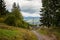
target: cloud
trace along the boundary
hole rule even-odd
[[[34,14],[23,12],[21,12],[24,17],[39,17],[41,16],[37,13],[32,13]]]
[[[40,24],[40,20],[39,22],[40,18],[41,17],[24,17],[25,21],[31,24],[33,23],[36,24]]]
[[[30,12],[31,13],[38,12],[40,9],[42,5],[40,2],[42,1],[36,0],[38,1],[34,0],[30,0],[32,1],[26,0],[24,1],[22,0],[20,6],[21,4],[21,10],[25,12]]]
[[[7,6],[5,7],[9,10],[11,10],[13,2],[19,3],[21,10],[22,13],[24,17],[26,16],[27,17],[31,16],[32,17],[40,17],[39,13],[40,9],[42,6],[41,0],[5,0]]]

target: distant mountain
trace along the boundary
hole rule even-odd
[[[32,24],[40,24],[40,20],[39,22],[40,18],[41,17],[24,17],[24,20],[29,23]]]

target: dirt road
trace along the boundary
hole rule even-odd
[[[55,37],[51,38],[53,37],[47,37],[49,36],[42,35],[37,32],[33,30],[31,31],[37,36],[38,40],[56,40],[56,38]]]

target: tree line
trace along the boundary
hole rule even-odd
[[[54,27],[59,27],[60,25],[60,0],[42,0],[42,7],[40,12],[41,12],[43,13],[39,15],[43,16],[40,18],[41,25],[43,25],[49,27],[53,26]]]

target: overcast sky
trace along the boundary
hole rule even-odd
[[[5,7],[9,10],[11,10],[13,2],[19,3],[22,15],[25,17],[40,17],[39,13],[41,12],[39,12],[40,10],[40,9],[42,6],[41,0],[5,0],[7,6]]]

